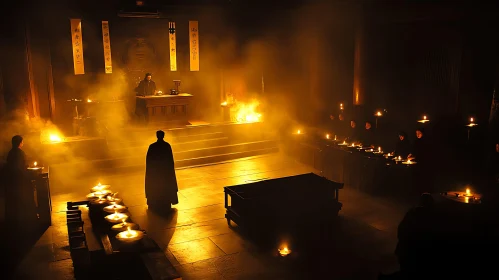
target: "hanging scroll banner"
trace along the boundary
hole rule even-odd
[[[112,72],[112,68],[111,49],[110,38],[109,25],[108,21],[102,21],[102,25],[103,43],[104,53],[105,73],[107,74],[111,74]]]
[[[83,53],[82,38],[81,19],[70,19],[71,25],[72,43],[73,51],[74,71],[75,75],[84,74],[84,62]]]
[[[169,41],[170,61],[170,70],[173,71],[177,71],[177,67],[176,50],[176,35],[175,22],[169,22]]]
[[[190,37],[189,35],[190,43],[190,71],[199,71],[199,42],[198,21],[189,21],[189,31]]]

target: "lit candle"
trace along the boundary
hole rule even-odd
[[[337,135],[335,135],[334,140],[335,142],[337,139]]]
[[[471,196],[471,192],[469,188],[467,188],[466,191],[467,192],[465,192],[467,197]]]
[[[33,163],[34,165],[35,168],[37,166],[37,162],[36,161]]]
[[[328,134],[326,134],[326,138],[329,139],[330,139],[330,135]]]
[[[470,119],[470,123],[473,123],[474,122],[474,118],[472,116]]]
[[[301,134],[301,130],[297,130],[297,134]]]
[[[291,253],[291,249],[290,251],[287,247],[285,247],[281,249],[278,249],[279,253],[282,257],[284,257],[290,254]]]
[[[382,117],[382,114],[379,110],[376,114],[376,116],[380,117],[381,115]]]
[[[401,160],[401,156],[398,156],[398,160],[400,161]]]
[[[423,120],[427,120],[427,116],[425,114],[423,117]]]
[[[381,153],[382,152],[381,147],[378,147],[378,152]]]

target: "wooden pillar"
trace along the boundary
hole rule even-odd
[[[353,99],[353,104],[357,106],[359,105],[363,105],[365,101],[365,49],[365,37],[363,24],[360,22],[357,28],[355,37],[354,56],[354,64]]]
[[[39,118],[40,116],[38,93],[34,80],[33,65],[32,48],[31,50],[30,34],[29,23],[28,20],[25,24],[25,39],[26,55],[27,71],[29,83],[29,90],[27,98],[28,111],[30,118]]]

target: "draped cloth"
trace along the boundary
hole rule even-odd
[[[146,160],[145,191],[148,205],[154,208],[170,208],[172,204],[178,204],[178,198],[177,194],[178,190],[174,166],[174,161],[172,149],[169,143],[159,139],[158,141],[150,145],[147,153]]]

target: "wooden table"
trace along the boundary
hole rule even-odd
[[[140,114],[144,115],[148,122],[181,121],[187,121],[188,117],[188,106],[192,103],[193,95],[186,93],[182,93],[177,95],[145,96],[136,96],[136,111]]]

